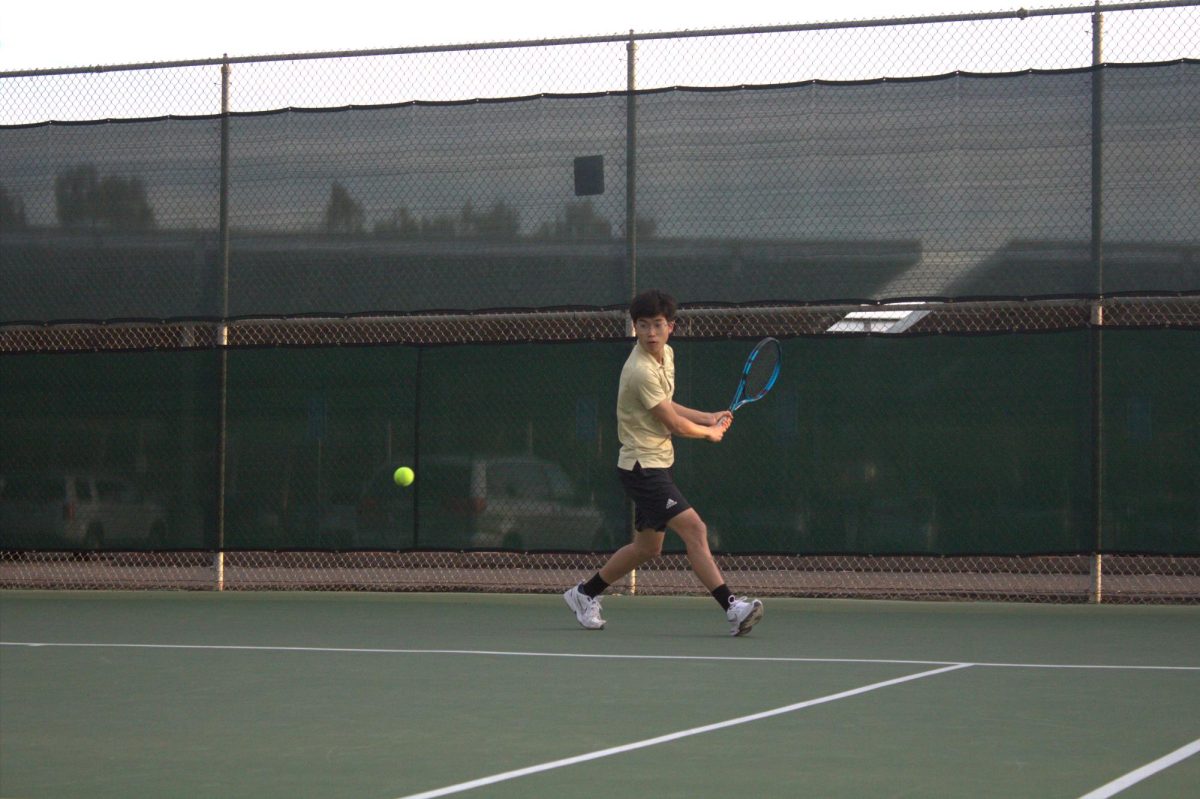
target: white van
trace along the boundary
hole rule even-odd
[[[156,549],[167,544],[167,524],[165,508],[161,503],[146,496],[131,482],[119,476],[80,473],[60,475],[18,474],[0,476],[0,549],[62,549],[85,550]]]

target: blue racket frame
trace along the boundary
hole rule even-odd
[[[735,394],[729,408],[732,413],[744,405],[758,400],[765,396],[774,385],[780,374],[782,362],[782,348],[778,340],[769,337],[760,341],[748,356],[743,368]],[[747,380],[756,360],[768,347],[772,347],[776,355],[775,366],[763,389],[754,396],[744,396]]]

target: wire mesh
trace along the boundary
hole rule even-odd
[[[811,80],[850,81],[935,75],[956,72],[1003,72],[1081,68],[1093,63],[1092,5],[1037,9],[1017,8],[986,13],[775,26],[770,28],[679,32],[650,32],[569,39],[317,54],[218,57],[188,62],[0,72],[6,88],[0,107],[0,125],[77,120],[221,114],[221,65],[231,64],[231,111],[248,111],[460,100],[568,93],[619,92],[627,90],[627,43],[637,45],[637,87],[643,89],[683,86],[713,87],[790,83]],[[1200,7],[1190,2],[1107,4],[1098,8],[1104,15],[1104,61],[1115,64],[1170,61],[1200,55]]]
[[[316,347],[403,344],[421,345],[534,342],[611,341],[628,338],[628,324],[625,310],[582,310],[529,313],[429,314],[381,317],[250,319],[218,323],[145,323],[21,325],[0,326],[0,353],[132,351],[270,347]],[[1097,301],[1079,300],[963,302],[936,303],[922,302],[827,306],[684,307],[680,313],[676,336],[699,339],[817,336],[981,334],[1074,330],[1094,327],[1200,329],[1200,296],[1159,298],[1118,297]]]
[[[104,553],[84,557],[73,553],[19,553],[0,551],[0,588],[76,590],[303,590],[392,592],[455,591],[558,593],[601,567],[605,556],[596,554],[554,555],[506,552],[486,553],[400,553],[274,552],[200,553]],[[924,600],[995,600],[1056,603],[1193,604],[1200,600],[1200,559],[1140,556],[1082,556],[976,557],[722,555],[716,560],[736,592],[764,596]],[[651,595],[705,595],[683,555],[665,555],[611,586],[611,593]]]
[[[255,434],[289,452],[279,505],[286,506],[312,449],[317,459],[313,501],[298,521],[276,512],[270,535],[339,521],[323,464],[361,461],[360,448],[327,446],[327,390],[298,383],[305,407],[272,417],[274,361],[255,357],[233,365],[239,379],[262,379],[231,412],[242,427],[217,430],[218,353],[339,348],[348,361],[367,347],[627,341],[623,298],[647,280],[687,292],[677,334],[685,340],[967,336],[1053,332],[1200,328],[1197,183],[1194,60],[1200,57],[1200,3],[1162,2],[739,30],[632,34],[561,40],[0,73],[0,122],[8,145],[0,156],[0,228],[12,290],[1,299],[0,354],[31,357],[160,351],[174,360],[140,364],[115,388],[104,365],[87,360],[78,386],[41,359],[7,429],[32,445],[4,465],[110,458],[150,485],[155,463],[185,461],[184,473],[167,476],[189,508],[170,512],[208,543],[217,524],[207,503],[218,447],[251,459]],[[2,588],[114,588],[559,591],[603,563],[602,552],[310,550],[289,539],[275,552],[253,528],[239,548],[128,552],[113,544],[91,552],[0,548]],[[1040,601],[1200,602],[1200,558],[1146,554],[915,555],[802,554],[783,544],[776,554],[721,553],[719,562],[739,594]],[[1126,343],[1128,358],[1169,349],[1170,401],[1150,400],[1125,386],[1110,414],[1121,458],[1138,459],[1153,445],[1187,469],[1187,410],[1169,410],[1192,386],[1184,342]],[[1191,541],[1194,492],[1173,472],[1153,498],[1115,500],[1121,541],[1140,541],[1139,512],[1160,522],[1164,549]],[[683,556],[668,553],[613,588],[628,593],[701,593]],[[606,196],[559,198],[571,156],[609,152]],[[1086,511],[1051,506],[1027,522],[1074,533]],[[262,509],[229,478],[223,511],[239,524]],[[576,401],[571,438],[601,441],[594,403]],[[28,414],[39,399],[66,402],[79,417],[62,426]],[[390,404],[406,404],[411,352],[384,388]],[[1102,219],[1087,204],[1097,158],[1106,194]],[[853,485],[878,480],[874,462],[846,462]],[[867,419],[895,411],[884,400],[856,397]],[[1096,87],[1103,87],[1103,148],[1095,142]],[[629,174],[638,181],[636,216],[624,195]],[[796,421],[778,413],[779,431],[797,439]],[[771,541],[786,539],[778,518],[764,523]],[[400,438],[386,419],[387,458]],[[399,266],[415,294],[396,292]],[[638,116],[636,149],[628,137],[632,109]],[[346,415],[369,416],[370,395]],[[1103,221],[1102,252],[1090,246]]]
[[[1170,294],[1196,290],[1197,154],[1191,120],[1200,106],[1194,74],[1198,4],[1176,2],[893,20],[303,55],[5,73],[0,112],[6,145],[0,152],[0,241],[12,288],[0,302],[0,323],[403,313],[432,309],[614,307],[636,283],[678,286],[684,302],[833,302]],[[573,198],[566,177],[572,158],[607,154],[607,191]],[[1103,185],[1102,215],[1083,193]],[[1107,68],[1089,72],[1099,42]],[[1088,243],[1103,235],[1103,267]]]

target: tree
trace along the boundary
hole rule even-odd
[[[87,225],[93,228],[97,226],[99,209],[96,204],[99,180],[96,167],[92,165],[79,165],[60,172],[55,178],[55,197],[57,214],[60,222],[64,227],[71,228]]]
[[[87,227],[94,229],[104,227],[116,230],[144,230],[155,227],[154,212],[149,202],[144,184],[139,177],[123,177],[116,175],[106,175],[102,179],[94,165],[84,164],[65,169],[56,176],[55,183],[56,210],[60,223],[66,228]]]
[[[461,235],[470,238],[512,240],[518,237],[519,229],[519,217],[516,210],[502,201],[495,202],[489,210],[481,213],[475,211],[472,202],[468,200],[461,212]]]
[[[101,179],[98,188],[98,202],[100,209],[99,217],[113,228],[119,230],[144,230],[155,227],[154,213],[147,199],[145,188],[140,179],[136,177],[123,178],[115,175],[108,175]]]
[[[359,235],[363,233],[365,226],[365,213],[362,205],[351,197],[348,191],[342,184],[336,182],[331,185],[330,197],[325,210],[323,230],[329,234]]]
[[[456,216],[450,213],[442,213],[424,217],[417,217],[406,207],[400,207],[388,218],[375,223],[372,228],[374,235],[385,238],[418,239],[469,239],[514,240],[518,237],[520,228],[518,211],[502,201],[497,201],[486,211],[476,211],[473,203],[469,198]]]
[[[420,237],[421,228],[421,220],[413,215],[406,207],[401,207],[392,213],[391,217],[375,223],[372,230],[376,236],[387,238],[399,238],[408,239]]]
[[[596,212],[590,200],[568,204],[564,208],[562,219],[541,225],[535,237],[544,239],[574,241],[605,239],[612,238],[612,224]]]
[[[586,200],[578,203],[568,204],[565,209],[565,238],[572,240],[604,239],[612,237],[612,227],[610,222],[598,214],[593,207],[591,200]]]
[[[0,183],[0,230],[10,230],[23,229],[27,227],[26,211],[23,200],[18,196],[10,196],[4,186]]]

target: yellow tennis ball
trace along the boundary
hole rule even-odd
[[[393,476],[394,481],[397,485],[406,487],[412,484],[415,479],[415,474],[413,470],[405,465],[396,469]]]

